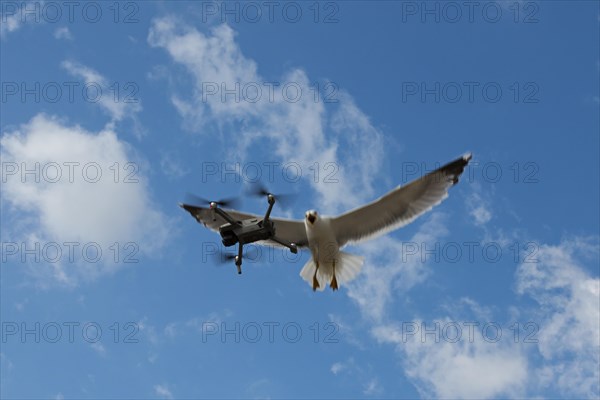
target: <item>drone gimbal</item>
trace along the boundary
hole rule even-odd
[[[210,209],[226,220],[227,224],[222,225],[219,229],[223,245],[229,247],[239,243],[238,250],[238,254],[235,258],[235,265],[237,266],[238,274],[241,274],[241,269],[243,249],[243,245],[263,240],[271,240],[289,249],[294,254],[298,252],[296,243],[290,243],[282,240],[276,236],[276,228],[274,222],[270,219],[270,215],[276,200],[274,195],[269,193],[267,196],[269,206],[263,219],[251,219],[240,221],[236,220],[225,211],[219,208],[217,202],[210,202]]]

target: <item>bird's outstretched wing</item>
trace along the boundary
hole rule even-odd
[[[306,234],[305,226],[303,220],[294,220],[270,217],[270,219],[274,224],[277,238],[287,242],[294,243],[299,247],[304,247],[308,245],[308,240]],[[207,208],[184,204],[179,205],[190,213],[197,221],[212,230],[218,232],[220,226],[228,222],[218,214]],[[234,219],[240,221],[250,219],[255,219],[260,220],[265,217],[253,214],[224,209]],[[256,242],[260,244],[275,246],[282,246],[271,240]]]
[[[331,219],[331,223],[340,247],[349,242],[356,242],[378,236],[412,222],[416,218],[438,204],[447,197],[449,188],[458,182],[459,177],[471,158],[471,154],[468,154],[404,186],[400,186],[378,199],[364,206],[355,209]]]

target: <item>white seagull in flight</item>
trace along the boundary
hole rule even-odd
[[[316,210],[306,211],[304,220],[296,220],[272,218],[278,238],[298,246],[310,249],[311,257],[300,272],[300,276],[315,290],[323,290],[327,284],[334,290],[355,278],[363,265],[364,258],[340,250],[344,245],[373,238],[408,224],[440,203],[448,196],[448,189],[456,183],[471,158],[471,154],[467,154],[403,186],[399,186],[375,201],[334,217],[321,216]],[[218,232],[220,226],[228,222],[208,208],[185,205],[181,205],[200,222],[210,229]],[[263,217],[233,210],[226,210],[234,219],[243,220]],[[256,242],[264,245],[281,246],[272,240]]]

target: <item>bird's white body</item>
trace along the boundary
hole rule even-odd
[[[338,243],[336,234],[329,217],[317,217],[317,211],[311,210],[306,212],[305,225],[308,242],[308,247],[311,253],[311,258],[305,265],[300,273],[301,277],[316,289],[323,291],[328,284],[335,290],[338,288],[338,284],[344,284],[354,278],[360,271],[364,260],[362,257],[354,255],[341,251]]]
[[[327,264],[332,264],[337,258],[339,254],[339,245],[338,247],[336,236],[330,224],[330,218],[324,217],[317,218],[312,224],[307,218],[305,221],[306,232],[311,253],[313,260],[323,266]]]

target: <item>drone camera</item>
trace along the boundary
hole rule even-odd
[[[225,247],[233,246],[234,245],[238,242],[238,238],[235,233],[233,227],[234,229],[234,227],[230,225],[221,229],[220,230],[220,234],[222,238],[222,242]]]

